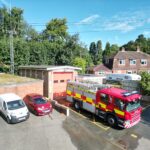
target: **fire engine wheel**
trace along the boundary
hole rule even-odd
[[[74,105],[75,109],[79,110],[80,108],[80,103],[77,101],[75,101]]]
[[[115,117],[112,115],[108,115],[107,120],[108,124],[113,127],[116,126],[117,122]]]

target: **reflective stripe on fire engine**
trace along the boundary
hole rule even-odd
[[[89,103],[94,106],[95,106],[94,100],[92,98],[84,96],[86,97],[83,99],[81,94],[77,93],[72,94],[74,93],[73,92],[69,90],[67,90],[67,94],[70,96],[74,96],[72,97],[77,98],[83,101],[84,102]]]
[[[75,96],[77,98],[81,99],[81,94],[76,93]]]
[[[99,108],[99,104],[98,105],[97,103],[96,108]]]
[[[93,99],[92,98],[86,97],[86,101],[90,103],[93,103]]]
[[[100,103],[99,103],[102,108],[106,109],[106,104]]]
[[[115,113],[120,115],[123,116],[124,116],[125,113],[124,112],[117,109],[114,109]]]
[[[67,94],[70,95],[73,93],[69,90],[67,90]]]

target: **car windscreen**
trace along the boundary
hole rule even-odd
[[[126,111],[130,112],[131,111],[141,106],[140,103],[140,99],[136,99],[136,100],[129,102],[126,103]]]
[[[22,108],[25,106],[24,102],[21,100],[17,100],[8,102],[7,103],[8,110],[13,110],[17,109]]]
[[[45,104],[46,102],[46,100],[41,97],[39,98],[35,98],[34,101],[36,104]]]

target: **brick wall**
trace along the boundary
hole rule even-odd
[[[9,85],[0,86],[0,94],[9,93],[14,93],[18,95],[23,98],[24,97],[28,94],[31,93],[36,93],[44,95],[43,94],[43,81],[39,80],[41,81],[33,81],[35,82],[31,81],[33,82],[24,83]]]

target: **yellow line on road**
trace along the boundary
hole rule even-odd
[[[96,122],[90,121],[88,121],[100,128],[106,131],[107,130],[111,127],[106,127],[106,128]],[[88,118],[81,114],[71,109],[70,110],[79,116],[85,119],[89,119]]]
[[[133,134],[131,134],[131,137],[136,138],[137,138],[137,135]]]
[[[111,127],[104,127],[99,124],[96,122],[94,122],[90,121],[90,122],[99,127],[106,131]]]
[[[125,148],[124,148],[120,145],[109,140],[105,138],[103,139],[115,146],[121,149],[121,150],[125,150]],[[102,126],[96,122],[88,121],[100,128],[106,131],[111,127],[106,127],[106,128]],[[79,116],[85,119],[86,119],[88,118],[79,113],[69,108],[69,110],[70,110]]]

